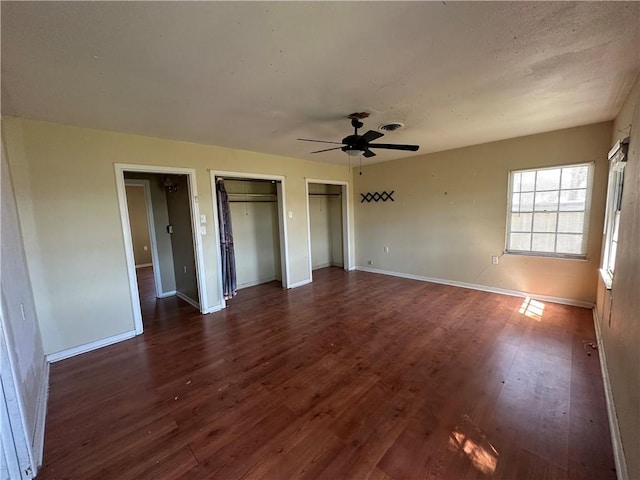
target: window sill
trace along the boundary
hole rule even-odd
[[[523,256],[548,259],[567,260],[586,262],[588,261],[587,256],[556,255],[552,255],[542,253],[530,252],[510,251],[506,251],[505,254],[510,255]]]
[[[599,271],[602,279],[607,290],[611,290],[612,288],[612,276],[604,269],[600,269]]]

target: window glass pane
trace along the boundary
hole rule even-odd
[[[588,176],[589,166],[579,166],[577,167],[562,168],[562,189],[585,188],[587,187]]]
[[[610,246],[610,250],[608,262],[608,268],[607,268],[610,273],[613,274],[615,269],[615,264],[617,248],[617,242],[611,242]]]
[[[510,228],[512,232],[531,232],[531,227],[532,213],[516,213],[511,215],[511,221]]]
[[[564,254],[575,255],[584,255],[586,240],[585,234],[587,226],[587,190],[593,165],[585,165],[561,166],[536,170],[511,171],[511,195],[509,208],[507,249],[516,252],[534,252],[551,256]],[[612,238],[617,234],[614,230],[612,213],[608,229]],[[605,262],[611,256],[607,254]]]
[[[515,192],[520,192],[521,190],[520,186],[521,180],[521,173],[518,172],[513,174],[512,185],[512,191]]]
[[[516,212],[520,211],[520,194],[515,192],[512,196],[512,204],[511,210],[512,212]]]
[[[521,194],[520,203],[520,211],[533,211],[533,207],[534,193],[523,193]]]
[[[536,173],[535,171],[521,172],[521,191],[534,191]]]
[[[618,242],[619,223],[620,219],[620,210],[616,210],[614,214],[613,224],[612,235],[612,241],[614,242]]]
[[[582,233],[584,225],[584,212],[560,212],[558,222],[558,232],[569,233]]]
[[[533,223],[533,231],[538,232],[555,232],[556,226],[557,213],[535,213]]]
[[[560,211],[578,211],[586,209],[586,190],[568,190],[560,192]]]
[[[580,234],[558,234],[557,245],[557,253],[576,254],[582,254],[582,242],[583,236]]]
[[[514,250],[525,251],[529,251],[531,248],[531,233],[511,233],[510,236],[509,249]]]
[[[541,252],[555,252],[555,234],[543,233],[533,233],[532,236],[532,251]]]
[[[556,211],[558,207],[558,191],[550,191],[546,192],[535,192],[535,211]]]
[[[560,181],[560,175],[561,169],[555,169],[541,170],[537,172],[536,189],[537,191],[544,190],[555,190],[559,189]]]

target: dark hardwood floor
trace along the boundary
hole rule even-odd
[[[376,479],[616,479],[598,355],[587,343],[595,341],[591,310],[554,304],[524,303],[518,298],[373,274],[330,268],[314,272],[313,284],[285,292],[274,282],[242,290],[225,311],[204,316],[177,298],[154,299],[151,269],[140,271],[145,333],[139,337],[52,365],[44,460],[39,479]]]

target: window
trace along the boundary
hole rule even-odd
[[[602,274],[607,288],[611,288],[615,267],[616,254],[618,242],[618,234],[624,178],[624,171],[626,163],[626,156],[628,145],[628,138],[624,140],[616,143],[609,153],[609,157],[610,163],[605,225],[604,233],[605,239],[603,254]]]
[[[510,174],[509,201],[507,233],[507,252],[514,253],[561,257],[586,258],[587,232],[593,168],[593,164],[579,164],[567,166],[513,171]]]

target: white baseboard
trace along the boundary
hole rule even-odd
[[[136,335],[135,329],[123,333],[93,342],[57,352],[46,355],[46,359],[49,363],[53,363],[62,360],[84,353],[132,338]]]
[[[146,267],[150,267],[154,265],[151,263],[146,263],[148,264],[143,264],[135,265],[136,270],[137,269]]]
[[[328,262],[330,263],[326,263],[314,266],[312,268],[313,271],[324,268],[331,267],[338,267],[343,268],[343,263],[335,262]]]
[[[291,289],[300,287],[311,283],[313,281],[310,279],[305,279],[305,280],[291,284],[288,287],[288,289]]]
[[[208,314],[217,312],[222,310],[223,308],[222,304],[217,304],[217,305],[210,307],[205,311],[201,313],[205,314]]]
[[[188,303],[197,309],[200,310],[200,308],[199,303],[194,300],[183,293],[178,291],[176,291],[175,295],[179,298]]]
[[[597,311],[594,307],[593,312],[593,317],[601,369],[603,379],[606,403],[610,429],[616,471],[618,480],[628,480],[628,474],[622,441],[615,406],[606,359],[604,347],[602,340],[600,324]]]
[[[255,286],[270,282],[277,280],[278,279],[274,276],[273,276],[265,278],[254,281],[246,282],[239,285],[237,287],[238,290]]]
[[[43,358],[43,373],[37,406],[35,429],[33,433],[32,444],[32,448],[37,474],[37,470],[42,465],[43,459],[44,441],[46,418],[49,390],[49,377],[50,365],[46,358]]]
[[[156,298],[166,298],[171,297],[176,295],[176,290],[174,290],[170,291],[164,292],[156,296]]]
[[[481,285],[429,277],[377,269],[364,266],[356,266],[355,270],[404,278],[459,287],[518,297],[528,297],[549,302],[593,309],[596,306],[591,302],[544,295],[539,295],[531,293]]]

